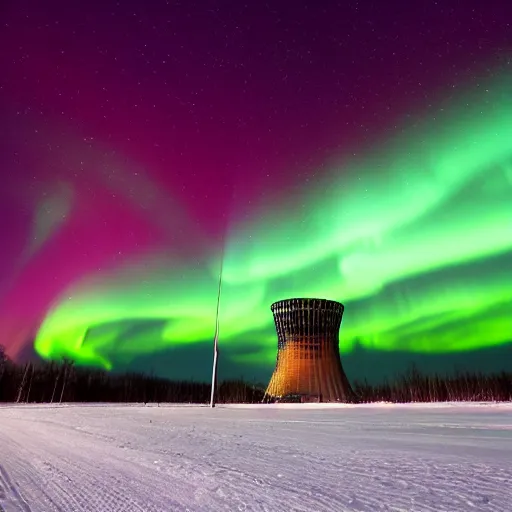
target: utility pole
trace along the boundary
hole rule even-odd
[[[221,293],[223,265],[224,255],[222,255],[219,278],[218,289],[217,305],[216,314],[216,320],[214,342],[213,366],[212,373],[211,393],[210,406],[211,408],[215,407],[215,396],[217,381],[218,348],[219,322],[219,314]]]

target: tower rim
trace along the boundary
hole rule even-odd
[[[333,307],[338,309],[340,306],[343,311],[345,308],[344,304],[340,302],[335,300],[319,298],[315,297],[292,297],[294,298],[283,299],[273,302],[270,307],[271,311],[273,311],[282,305],[293,304],[295,301],[314,302]]]

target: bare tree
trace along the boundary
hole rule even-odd
[[[30,398],[30,394],[32,385],[33,377],[34,377],[35,365],[32,364],[31,367],[31,373],[27,395],[25,401],[27,403],[29,403]]]
[[[24,370],[23,376],[18,392],[16,403],[19,403],[22,397],[23,392],[26,382],[28,371],[31,367],[31,363],[27,363],[25,367],[25,372]]]
[[[59,370],[57,373],[51,398],[50,403],[53,403],[56,390],[60,377],[61,371],[62,373],[62,368],[59,368]]]
[[[64,393],[69,376],[71,372],[72,367],[74,363],[71,359],[63,358],[63,364],[64,372],[63,383],[60,396],[59,403],[62,403],[62,398],[63,400]]]
[[[4,346],[0,344],[0,382],[2,379],[3,373],[4,373],[7,360],[6,350]]]

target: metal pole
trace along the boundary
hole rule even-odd
[[[218,289],[217,305],[216,314],[216,320],[214,342],[214,351],[212,375],[211,390],[210,406],[211,408],[215,407],[215,396],[217,380],[218,349],[219,323],[219,314],[221,293],[223,265],[224,255],[222,255],[219,278]]]

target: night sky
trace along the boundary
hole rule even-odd
[[[70,357],[78,363],[117,370],[133,369],[178,378],[209,379],[220,261],[224,262],[220,326],[220,378],[238,377],[265,382],[274,367],[277,341],[269,304],[293,296],[337,299],[347,306],[340,334],[343,362],[349,378],[377,378],[403,371],[414,361],[425,371],[510,369],[512,355],[512,6],[506,1],[282,1],[270,2],[212,1],[84,2],[3,0],[0,10],[0,172],[0,341],[13,359]]]

